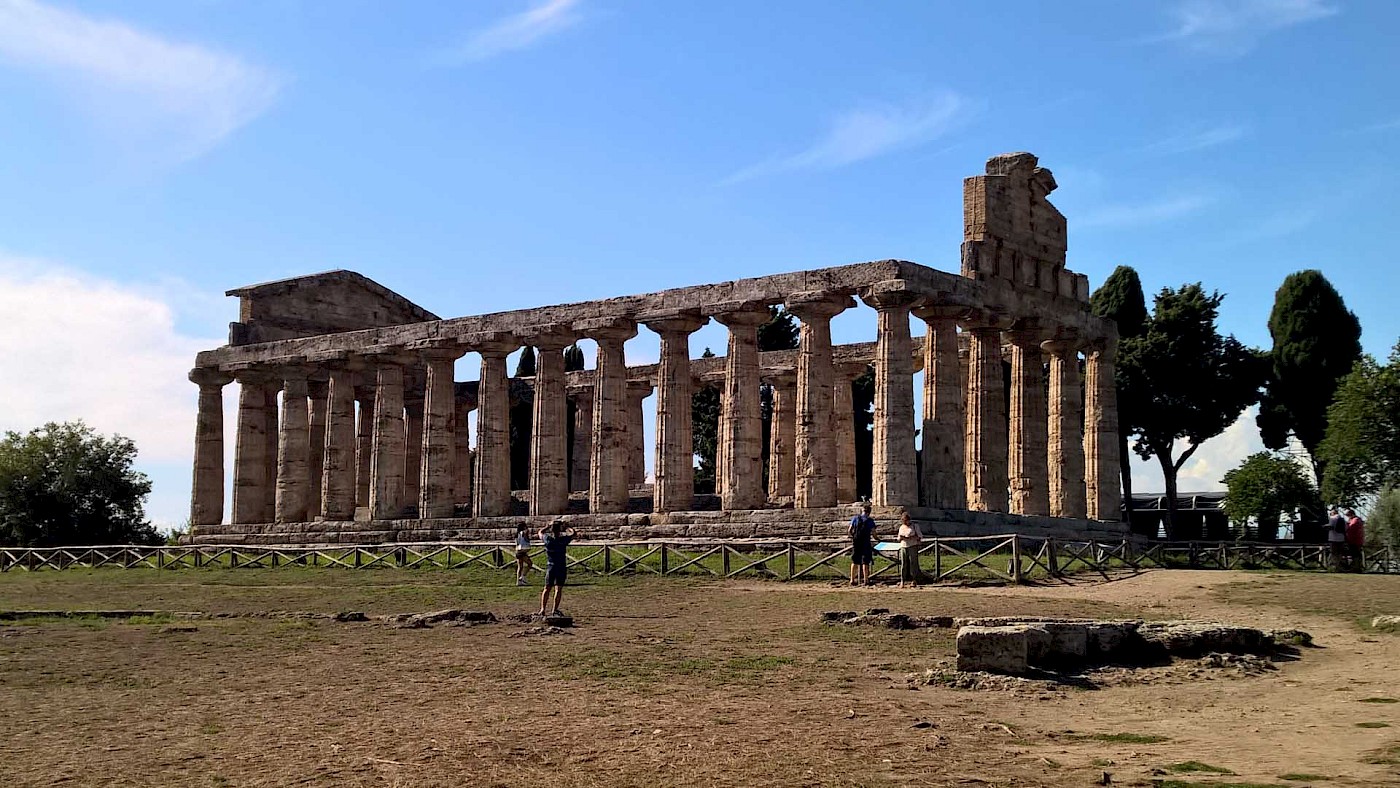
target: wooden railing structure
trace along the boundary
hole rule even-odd
[[[1331,554],[1327,545],[1296,545],[1281,543],[1117,541],[1079,541],[1012,534],[992,537],[941,537],[926,539],[920,547],[920,562],[927,580],[1016,583],[1081,574],[1153,568],[1325,570],[1331,568]],[[0,548],[0,572],[103,568],[176,570],[316,567],[348,569],[486,569],[514,572],[514,544],[446,542],[340,546],[106,546],[35,548]],[[570,570],[597,575],[685,575],[720,578],[752,577],[787,581],[845,577],[849,568],[850,542],[838,539],[574,542],[568,550]],[[1363,556],[1364,572],[1400,574],[1400,560],[1388,549],[1366,549]],[[878,553],[870,576],[896,578],[899,569],[895,555]],[[543,568],[542,548],[531,550],[537,568]]]

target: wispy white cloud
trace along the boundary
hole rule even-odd
[[[1142,148],[1143,153],[1158,155],[1171,155],[1192,152],[1222,145],[1237,141],[1246,136],[1247,130],[1243,125],[1227,123],[1209,127],[1197,127],[1154,142]]]
[[[1183,493],[1196,492],[1224,491],[1223,474],[1237,467],[1247,456],[1265,450],[1256,425],[1257,406],[1243,411],[1235,422],[1219,435],[1206,441],[1182,468],[1178,475],[1178,490]],[[1132,468],[1134,493],[1162,492],[1164,488],[1160,467],[1156,460],[1144,461],[1134,453]],[[1186,441],[1182,441],[1175,447],[1178,454],[1189,446]]]
[[[849,111],[834,118],[827,133],[815,143],[797,154],[776,157],[742,169],[723,179],[722,184],[731,184],[786,171],[832,169],[927,143],[945,134],[972,111],[969,102],[955,92],[945,92],[902,105],[881,104]]]
[[[438,53],[434,60],[435,64],[451,66],[486,60],[508,52],[527,48],[578,23],[582,17],[579,0],[544,0],[522,12],[503,18],[488,26],[470,33],[462,42]]]
[[[14,373],[0,376],[0,430],[28,431],[49,421],[83,420],[102,433],[119,433],[132,439],[138,448],[137,468],[150,474],[155,487],[147,513],[166,527],[181,522],[187,511],[196,396],[186,377],[196,352],[223,344],[210,320],[195,318],[200,336],[178,329],[189,285],[171,281],[134,286],[95,276],[49,261],[0,255],[0,331],[0,356]],[[236,386],[225,394],[226,428],[232,431]],[[204,293],[199,303],[207,304],[214,294]],[[225,444],[232,448],[231,434]]]
[[[1202,194],[1171,197],[1149,202],[1111,204],[1087,211],[1074,222],[1075,227],[1086,228],[1091,227],[1108,228],[1131,227],[1168,221],[1185,216],[1200,210],[1214,202],[1212,197]]]
[[[1170,30],[1148,40],[1175,42],[1195,51],[1208,54],[1231,56],[1244,54],[1253,48],[1265,36],[1279,30],[1333,16],[1341,10],[1332,0],[1179,0],[1170,10],[1173,22]]]
[[[117,20],[103,19],[31,0],[0,0],[0,61],[58,78],[76,89],[91,110],[123,132],[146,138],[180,158],[191,158],[209,149],[268,109],[279,92],[281,80],[272,73],[228,54],[194,44],[169,40]]]

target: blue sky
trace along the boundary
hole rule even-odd
[[[0,293],[0,352],[9,360],[0,428],[23,429],[50,418],[78,418],[135,436],[157,487],[151,514],[167,525],[184,519],[195,389],[182,378],[196,349],[220,343],[237,305],[220,294],[232,286],[333,268],[358,270],[446,317],[894,256],[957,271],[962,182],[996,152],[1032,150],[1058,177],[1054,201],[1070,220],[1070,266],[1098,282],[1119,263],[1137,267],[1149,291],[1197,280],[1227,293],[1221,324],[1249,344],[1265,345],[1273,291],[1289,271],[1321,267],[1361,318],[1367,351],[1383,354],[1400,336],[1394,308],[1396,242],[1390,231],[1400,201],[1390,183],[1400,143],[1400,90],[1393,33],[1400,25],[1400,4],[1349,0],[1162,0],[1158,2],[626,2],[622,0],[474,0],[450,3],[300,2],[0,2]],[[1244,423],[1201,453],[1182,486],[1209,486],[1258,441]],[[873,338],[873,315],[864,309],[837,318],[839,342]],[[712,325],[695,342],[722,348],[723,332]],[[644,335],[628,353],[645,361],[656,343]]]

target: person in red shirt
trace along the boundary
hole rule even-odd
[[[1356,514],[1355,510],[1350,508],[1346,510],[1347,521],[1345,537],[1349,557],[1350,569],[1354,572],[1364,572],[1362,549],[1364,542],[1364,521]]]

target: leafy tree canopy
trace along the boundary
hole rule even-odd
[[[1289,275],[1278,289],[1268,324],[1273,343],[1269,356],[1271,377],[1268,382],[1257,421],[1265,445],[1274,449],[1284,449],[1289,433],[1296,436],[1314,459],[1316,470],[1323,470],[1317,462],[1317,452],[1326,432],[1327,412],[1341,379],[1349,373],[1361,356],[1359,320],[1346,307],[1341,297],[1319,270],[1305,270]]]
[[[793,315],[777,305],[769,307],[770,319],[758,328],[758,350],[764,351],[797,349],[799,342],[799,327]]]
[[[718,443],[718,424],[720,412],[720,388],[712,385],[698,388],[692,395],[692,425],[694,450],[699,459],[699,467],[695,475],[696,484],[708,486],[713,483],[715,476],[715,465]],[[711,358],[715,355],[709,348],[705,348],[701,358]]]
[[[516,368],[515,377],[533,377],[536,373],[536,356],[533,346],[526,345],[521,352]]]
[[[1296,515],[1300,510],[1311,509],[1315,503],[1317,494],[1310,476],[1298,462],[1287,456],[1266,451],[1250,455],[1237,467],[1226,473],[1223,478],[1228,491],[1222,508],[1232,522],[1242,527],[1252,519],[1258,524],[1261,536],[1272,538],[1282,514]]]
[[[1148,319],[1148,314],[1141,282],[1138,274],[1132,267],[1119,265],[1091,296],[1090,305],[1091,311],[1096,315],[1114,320],[1117,324],[1120,338],[1136,336],[1142,332]]]
[[[1120,395],[1133,406],[1128,410],[1128,427],[1135,440],[1133,448],[1144,459],[1156,458],[1162,468],[1168,504],[1168,529],[1175,512],[1177,473],[1203,442],[1223,432],[1245,408],[1257,402],[1265,370],[1260,355],[1230,336],[1221,336],[1216,325],[1222,294],[1206,293],[1199,282],[1176,289],[1165,288],[1154,298],[1154,310],[1140,335],[1122,340],[1119,345]],[[1176,447],[1181,439],[1188,444],[1178,457]]]
[[[163,540],[145,517],[144,502],[152,487],[148,477],[132,468],[137,449],[130,439],[117,435],[105,438],[80,421],[60,424],[50,423],[27,433],[7,432],[0,442],[0,544],[36,547],[89,544],[159,544]]]
[[[1393,487],[1382,491],[1376,500],[1369,513],[1366,531],[1367,539],[1393,549],[1400,546],[1400,488]]]
[[[1400,482],[1400,344],[1396,345],[1384,366],[1366,355],[1341,382],[1327,413],[1327,430],[1317,451],[1325,471],[1322,484],[1324,497],[1330,502],[1356,506],[1364,499]]]

